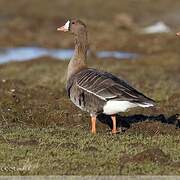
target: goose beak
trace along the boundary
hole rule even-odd
[[[57,31],[67,32],[69,30],[67,29],[63,26],[58,28],[57,27]]]
[[[69,19],[65,24],[64,26],[57,28],[57,32],[58,31],[66,32],[69,31],[70,23]]]
[[[180,36],[180,32],[179,32],[175,34],[177,35],[175,36]]]

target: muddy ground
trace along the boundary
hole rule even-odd
[[[111,122],[108,116],[100,115],[97,127],[97,135],[91,135],[89,131],[90,127],[89,115],[76,108],[69,100],[64,87],[67,61],[61,61],[47,57],[37,59],[27,62],[19,62],[0,64],[0,175],[7,175],[133,175],[137,174],[144,175],[180,175],[180,133],[179,129],[180,123],[180,76],[180,55],[179,51],[180,41],[175,35],[176,30],[180,29],[178,9],[179,1],[159,0],[155,3],[151,1],[110,1],[103,5],[101,11],[97,8],[103,1],[88,1],[84,2],[66,1],[55,1],[51,3],[47,1],[34,0],[27,2],[19,0],[14,3],[0,0],[0,47],[39,46],[53,48],[73,48],[73,40],[71,35],[55,32],[56,27],[63,24],[67,18],[76,16],[82,18],[89,26],[90,47],[93,51],[100,50],[123,50],[141,54],[137,59],[130,60],[100,59],[89,57],[89,66],[111,72],[126,79],[139,90],[157,101],[157,105],[152,108],[144,109],[140,108],[118,115],[118,127],[123,127],[123,132],[114,136],[110,135]],[[147,35],[139,33],[141,28],[158,20],[164,20],[172,29],[172,33]]]

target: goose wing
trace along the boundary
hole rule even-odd
[[[127,101],[139,103],[152,103],[153,105],[154,101],[153,100],[147,97],[135,89],[126,82],[123,80],[109,73],[96,70],[97,69],[85,69],[77,74],[77,79],[76,84],[80,89],[97,97],[101,99],[106,101],[110,100],[114,100]]]

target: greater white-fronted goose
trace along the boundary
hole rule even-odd
[[[88,45],[87,32],[86,25],[82,21],[75,19],[71,20],[68,20],[65,25],[57,29],[59,31],[70,32],[74,35],[75,39],[75,49],[74,54],[70,61],[68,66],[67,79],[67,83],[66,87],[68,95],[72,102],[78,107],[82,110],[90,113],[92,126],[92,133],[96,133],[96,118],[98,114],[103,113],[111,116],[113,124],[112,133],[117,133],[116,122],[116,114],[120,112],[124,112],[129,109],[137,106],[144,107],[149,107],[154,105],[155,101],[147,97],[132,87],[125,81],[109,73],[90,68],[89,69],[86,63]]]

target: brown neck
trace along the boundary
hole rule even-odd
[[[77,73],[81,70],[87,67],[86,64],[87,52],[88,46],[87,33],[88,32],[84,31],[82,32],[81,32],[77,35],[75,37],[75,49],[74,54],[69,63],[68,68],[67,79],[68,79],[72,76]]]

